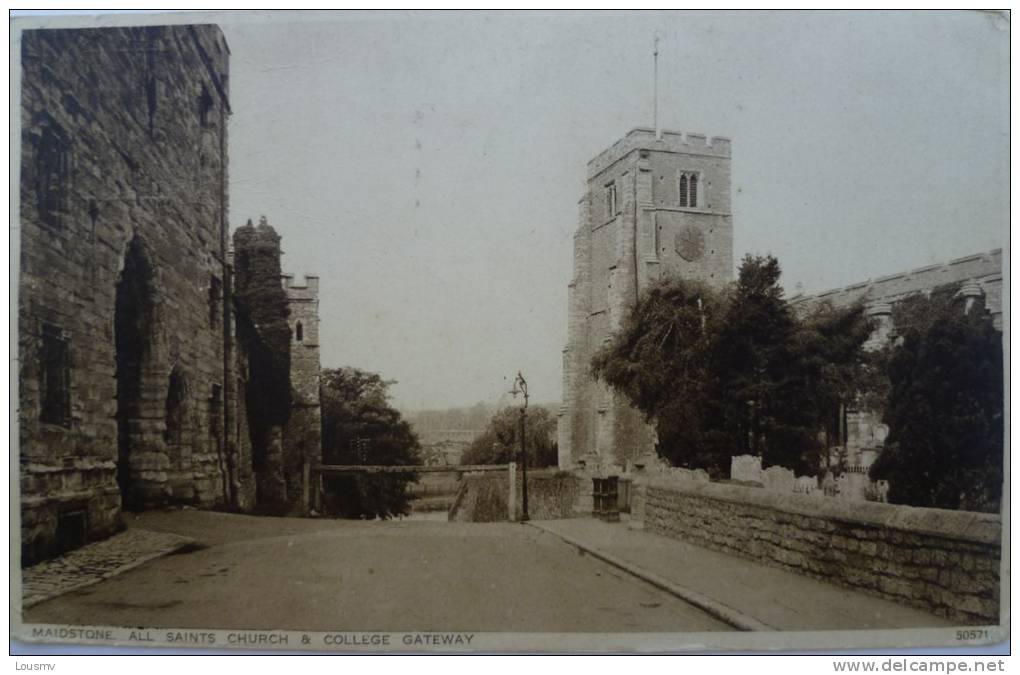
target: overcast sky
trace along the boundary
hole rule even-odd
[[[407,410],[503,401],[516,369],[524,370],[534,401],[558,402],[561,388],[561,352],[566,336],[566,287],[572,272],[572,241],[587,161],[632,128],[652,124],[652,39],[660,35],[660,117],[663,128],[731,137],[735,259],[747,252],[773,253],[782,263],[787,290],[818,291],[1006,245],[1008,215],[1008,23],[996,15],[977,13],[698,13],[658,14],[273,14],[269,22],[238,13],[217,17],[231,47],[230,218],[235,227],[264,213],[282,236],[288,272],[319,274],[322,366],[354,365],[396,380],[394,402]]]

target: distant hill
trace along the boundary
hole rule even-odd
[[[411,410],[401,410],[402,415],[413,427],[420,437],[444,430],[463,432],[469,431],[480,433],[486,428],[493,414],[503,407],[480,402],[472,406],[441,409]],[[554,417],[558,414],[559,404],[553,403],[530,403],[531,408],[541,407],[547,409]],[[457,434],[458,440],[463,436]]]
[[[402,417],[410,423],[422,444],[426,463],[457,464],[461,452],[468,447],[475,438],[483,433],[494,413],[503,407],[481,402],[472,406],[426,410],[401,410]],[[547,409],[554,417],[558,412],[559,404],[529,404],[529,408],[541,407]]]
[[[438,431],[445,430],[480,432],[484,429],[496,408],[483,403],[478,403],[473,406],[432,410],[402,411],[403,418],[411,424],[415,431],[424,442],[426,436]]]

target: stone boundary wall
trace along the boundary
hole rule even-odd
[[[805,495],[772,493],[742,486],[695,482],[680,482],[653,478],[636,481],[631,519],[648,531],[759,561],[939,614],[962,624],[995,625],[1000,621],[1001,520],[1000,515],[913,507],[872,502],[844,502],[816,499]]]
[[[504,470],[483,473],[465,474],[453,505],[449,511],[448,520],[462,522],[508,522],[509,475]],[[579,516],[576,508],[579,498],[579,481],[575,476],[551,470],[529,470],[528,478],[529,498],[529,517],[533,520],[549,520]],[[520,467],[516,473],[516,511],[519,518],[522,511],[522,480]]]

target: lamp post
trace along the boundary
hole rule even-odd
[[[527,383],[519,370],[514,381],[512,390],[509,392],[516,398],[518,394],[523,394],[523,406],[521,410],[520,418],[522,482],[522,513],[521,522],[529,521],[528,504],[527,458],[526,449],[526,420],[528,401],[529,397]]]

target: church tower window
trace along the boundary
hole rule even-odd
[[[607,185],[605,190],[606,206],[606,218],[613,218],[617,213],[617,190],[614,182]]]
[[[680,174],[678,181],[678,206],[685,208],[695,208],[698,204],[698,174],[690,172],[685,172]]]

